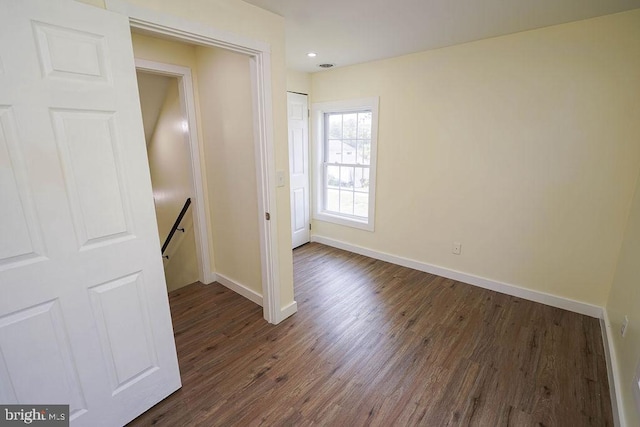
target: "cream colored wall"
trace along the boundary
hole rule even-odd
[[[171,79],[153,134],[147,147],[147,151],[152,181],[160,241],[164,241],[168,235],[172,226],[186,199],[192,196],[190,188],[191,184],[189,180],[190,166],[188,154],[185,145],[184,134],[181,129],[182,116],[179,103],[177,83],[176,79]]]
[[[169,82],[166,95],[152,136],[147,148],[160,241],[164,242],[168,235],[187,198],[193,198],[191,174],[190,152],[182,126],[184,118],[181,110],[177,78],[172,78]],[[190,209],[181,223],[184,233],[176,232],[166,252],[169,257],[164,263],[167,286],[169,291],[188,285],[198,280],[198,267],[192,216],[194,210]],[[145,78],[143,73],[139,78]]]
[[[613,340],[619,371],[619,376],[616,381],[622,393],[622,406],[628,427],[640,425],[640,408],[635,407],[633,392],[633,379],[636,372],[636,368],[640,363],[640,181],[638,181],[632,207],[631,209],[617,268],[607,306],[607,313],[612,326],[610,333]],[[619,332],[626,314],[630,320],[624,339]]]
[[[313,223],[314,234],[526,288],[603,306],[609,291],[640,164],[640,54],[640,10],[629,12],[416,54],[312,74],[312,102],[380,96],[376,219],[374,233],[317,221]],[[451,254],[453,241],[462,242],[462,255]]]
[[[287,70],[287,91],[300,93],[309,95],[311,90],[311,75],[312,74],[293,70]]]
[[[181,223],[181,227],[185,229],[185,233],[176,232],[168,250],[170,256],[169,260],[164,260],[164,267],[168,292],[172,291],[198,281],[198,261],[196,253],[196,244],[193,224],[193,215],[187,214]]]
[[[142,59],[171,64],[187,67],[191,69],[195,95],[197,101],[197,95],[198,79],[197,70],[195,70],[196,63],[195,46],[136,33],[132,33],[132,40],[135,59]]]
[[[216,256],[216,272],[262,295],[261,261],[260,257],[257,190],[250,67],[250,57],[221,49],[198,47],[196,51],[198,75],[212,77],[200,80],[200,108],[203,114],[203,140],[209,196],[214,249]]]

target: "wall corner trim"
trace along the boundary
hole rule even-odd
[[[277,323],[279,323],[284,320],[291,316],[297,312],[297,303],[298,302],[294,301],[281,308],[278,316]]]
[[[215,273],[216,281],[231,290],[259,305],[263,307],[263,296],[251,289],[245,285],[239,283],[219,273]]]
[[[217,281],[217,274],[211,271],[205,271],[203,284],[208,285],[216,281]]]
[[[622,401],[622,391],[620,387],[621,380],[619,376],[619,370],[617,354],[613,340],[614,332],[605,306],[603,309],[603,317],[600,322],[608,376],[611,404],[615,427],[625,427],[627,425],[623,409],[621,405]]]
[[[462,272],[382,252],[321,236],[313,235],[311,241],[316,242],[362,255],[447,278],[513,296],[574,312],[599,319],[603,319],[603,308],[599,306],[588,303],[525,288]]]

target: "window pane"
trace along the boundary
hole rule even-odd
[[[357,139],[357,119],[358,113],[352,113],[350,114],[343,114],[343,139]]]
[[[357,139],[371,139],[371,130],[372,112],[366,112],[364,113],[358,113],[358,126]]]
[[[353,189],[354,181],[354,167],[340,167],[340,186],[343,188]]]
[[[368,164],[368,159],[366,163],[365,161],[365,151],[367,154],[367,156],[369,156],[370,148],[370,140],[358,140],[357,143],[357,153],[356,164]]]
[[[354,186],[356,191],[368,191],[368,179],[366,179],[364,174],[363,172],[363,168],[355,168]]]
[[[362,145],[363,159],[362,164],[369,165],[370,165],[371,140],[364,140],[362,141]]]
[[[353,216],[353,206],[354,208],[353,199],[353,192],[349,191],[340,191],[340,213],[348,214]]]
[[[326,182],[329,187],[339,188],[340,184],[340,166],[333,166],[329,165],[326,169]]]
[[[342,114],[329,114],[329,124],[328,137],[331,138],[338,139],[342,138]]]
[[[328,188],[330,189],[327,189],[327,197],[325,209],[328,211],[337,212],[339,212],[339,191],[340,190]]]
[[[360,193],[356,192],[354,195],[354,215],[367,218],[368,216],[368,212],[369,204],[368,206],[369,197],[368,193]]]
[[[356,161],[356,141],[343,141],[342,147],[343,151],[342,158],[342,163],[347,164],[354,164]]]
[[[339,140],[329,140],[328,145],[328,153],[326,160],[329,163],[338,163],[342,162],[342,142]]]

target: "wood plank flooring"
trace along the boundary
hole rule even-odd
[[[132,426],[251,426],[256,425],[399,426],[613,426],[612,415],[599,320],[313,243],[294,250],[294,277],[298,313],[277,326],[269,325],[262,319],[261,308],[218,284],[194,284],[169,294],[183,385],[181,389],[132,422]]]

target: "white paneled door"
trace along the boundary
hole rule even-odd
[[[160,253],[137,89],[128,20],[123,16],[69,0],[0,0],[0,403],[47,404],[70,404],[72,426],[121,426],[181,386]]]
[[[308,118],[308,106],[307,95],[289,92],[287,93],[288,107],[289,157],[290,161],[291,218],[292,232],[292,244],[294,248],[310,241],[309,194],[309,161]]]

